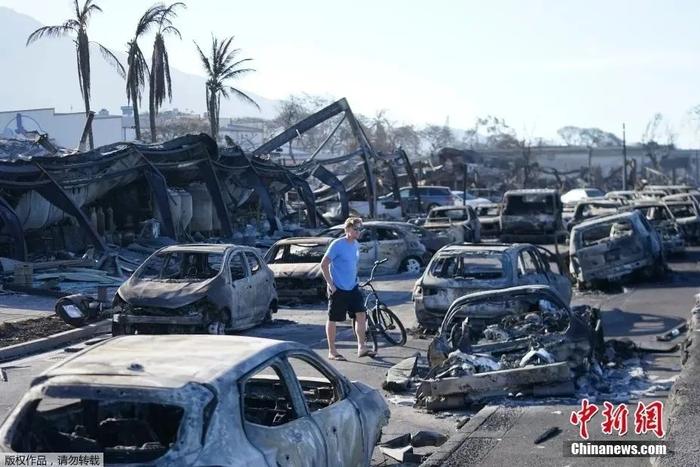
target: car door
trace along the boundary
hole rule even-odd
[[[570,303],[572,292],[572,284],[570,279],[565,272],[563,265],[559,262],[554,254],[542,247],[537,246],[533,253],[537,255],[551,286],[557,290],[562,298],[567,304]]]
[[[359,246],[359,258],[358,269],[360,273],[366,273],[370,271],[374,263],[377,259],[377,249],[374,229],[365,227],[360,235],[358,240]]]
[[[364,438],[360,416],[356,407],[345,395],[342,383],[311,356],[300,353],[287,354],[287,361],[296,377],[294,383],[302,395],[308,411],[324,437],[326,442],[326,454],[329,466],[358,466],[364,464],[366,449],[374,449],[364,445]]]
[[[287,364],[275,358],[251,372],[239,381],[240,403],[243,420],[243,427],[248,441],[261,452],[269,466],[300,467],[308,466],[321,467],[334,464],[327,462],[325,439],[318,425],[311,417],[297,388],[288,384],[296,379]]]
[[[255,312],[255,292],[252,285],[248,266],[242,252],[238,251],[230,255],[228,262],[230,277],[231,296],[230,303],[232,318],[231,326],[235,329],[248,326]]]
[[[524,249],[519,252],[518,256],[517,275],[518,285],[549,284],[549,280],[545,274],[545,272],[535,253],[529,249]]]
[[[271,293],[272,279],[270,271],[263,266],[263,262],[254,252],[246,251],[244,253],[250,273],[250,283],[254,292],[255,310],[252,318],[257,322],[263,322],[271,301]]]
[[[377,238],[377,259],[381,260],[387,257],[388,261],[377,267],[377,272],[395,272],[399,271],[400,266],[406,255],[406,242],[402,235],[395,229],[386,227],[377,227],[375,231]]]

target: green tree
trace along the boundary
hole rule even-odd
[[[44,37],[53,38],[72,35],[76,51],[78,77],[80,88],[84,103],[86,117],[90,112],[90,93],[91,89],[90,72],[90,52],[89,48],[91,44],[95,45],[104,57],[117,71],[123,79],[125,74],[123,67],[114,54],[101,44],[89,40],[87,30],[88,25],[91,15],[95,12],[102,12],[101,8],[91,0],[86,0],[81,9],[78,0],[74,0],[74,7],[75,17],[67,20],[62,25],[46,26],[37,29],[27,37],[26,46]],[[92,128],[88,130],[90,149],[94,148]]]
[[[232,94],[249,103],[259,108],[258,104],[246,94],[240,90],[226,84],[228,80],[233,80],[255,70],[241,67],[244,63],[253,60],[249,58],[237,59],[240,49],[230,49],[231,43],[234,37],[232,36],[221,41],[213,36],[211,42],[211,56],[206,56],[195,41],[195,44],[203,66],[207,74],[206,89],[206,102],[212,136],[216,141],[219,130],[220,102],[222,96],[227,99]]]
[[[172,23],[172,19],[177,16],[177,9],[180,7],[186,8],[185,4],[181,2],[176,2],[167,7],[163,6],[156,18],[158,28],[155,35],[149,77],[149,115],[151,135],[151,141],[155,142],[157,137],[156,130],[156,116],[158,111],[166,97],[166,95],[171,102],[172,98],[172,89],[168,54],[165,45],[164,36],[171,33],[181,39],[181,33]]]
[[[141,133],[139,113],[139,105],[149,71],[146,59],[138,44],[138,39],[149,31],[151,27],[158,23],[159,17],[163,12],[164,6],[159,4],[150,7],[142,16],[138,22],[134,36],[127,44],[127,62],[126,89],[127,101],[132,103],[133,108],[136,139],[141,141]]]

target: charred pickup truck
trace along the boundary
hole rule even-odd
[[[674,216],[666,204],[660,200],[639,200],[629,205],[621,208],[627,210],[636,210],[642,213],[660,236],[666,254],[676,254],[683,253],[685,249],[685,241]]]
[[[326,283],[322,275],[320,263],[328,246],[334,239],[330,237],[293,237],[278,241],[269,249],[265,256],[265,260],[274,274],[276,289],[280,303],[296,303],[316,301],[326,299]]]
[[[369,466],[374,447],[390,415],[387,405],[380,393],[360,382],[351,382],[307,347],[298,343],[239,336],[139,336],[119,336],[102,342],[61,362],[33,380],[28,391],[0,428],[0,451],[5,452],[26,452],[41,453],[68,452],[103,453],[105,465],[192,466],[198,467],[213,466]]]
[[[548,237],[564,235],[562,217],[562,203],[558,192],[553,189],[525,189],[508,191],[504,194],[500,220],[501,242],[518,241],[537,241],[546,236]]]
[[[277,295],[275,290],[273,274],[254,248],[228,244],[194,244],[168,246],[157,251],[147,259],[117,291],[113,301],[112,331],[114,335],[140,333],[180,333],[185,332],[222,334],[226,331],[247,329],[270,319],[277,308]]]
[[[538,396],[571,395],[574,391],[573,378],[588,371],[593,358],[603,350],[603,332],[598,310],[587,306],[569,307],[562,299],[559,293],[549,286],[535,285],[480,292],[463,296],[452,303],[428,351],[430,371],[418,388],[416,396],[416,405],[432,410],[452,409],[517,392]]]
[[[481,236],[479,219],[473,207],[468,205],[454,206],[435,207],[430,210],[425,221],[424,228],[434,233],[440,238],[444,238],[450,243],[475,242],[480,242]]]
[[[418,322],[424,329],[435,330],[442,321],[451,303],[463,295],[475,292],[506,288],[520,285],[535,284],[550,285],[559,293],[565,303],[569,303],[572,293],[570,279],[562,274],[557,261],[553,254],[543,248],[528,244],[503,245],[499,244],[463,244],[447,246],[438,251],[415,284],[413,295],[415,314]],[[556,263],[557,272],[552,271],[550,263]]]
[[[665,257],[660,237],[641,212],[632,211],[586,221],[574,227],[570,237],[570,271],[580,288],[585,288],[596,282],[617,281],[636,273],[641,273],[646,276],[661,274],[665,269]]]

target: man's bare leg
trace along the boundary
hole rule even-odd
[[[358,348],[358,353],[366,349],[366,312],[359,312],[355,314],[355,330],[357,338]]]
[[[327,320],[325,330],[326,328],[326,332],[328,343],[329,353],[329,357],[334,357],[338,354],[335,343],[336,335],[336,323],[333,321]]]

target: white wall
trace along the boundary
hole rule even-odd
[[[27,110],[0,111],[0,137],[15,137],[16,123],[16,113],[22,113],[22,124],[25,130],[46,133],[60,146],[68,148],[77,148],[85,123],[86,117],[82,112],[70,113],[55,113],[53,109],[30,109]],[[100,117],[96,116],[93,121],[93,135],[95,147],[113,143],[124,140],[121,116],[112,116]]]

